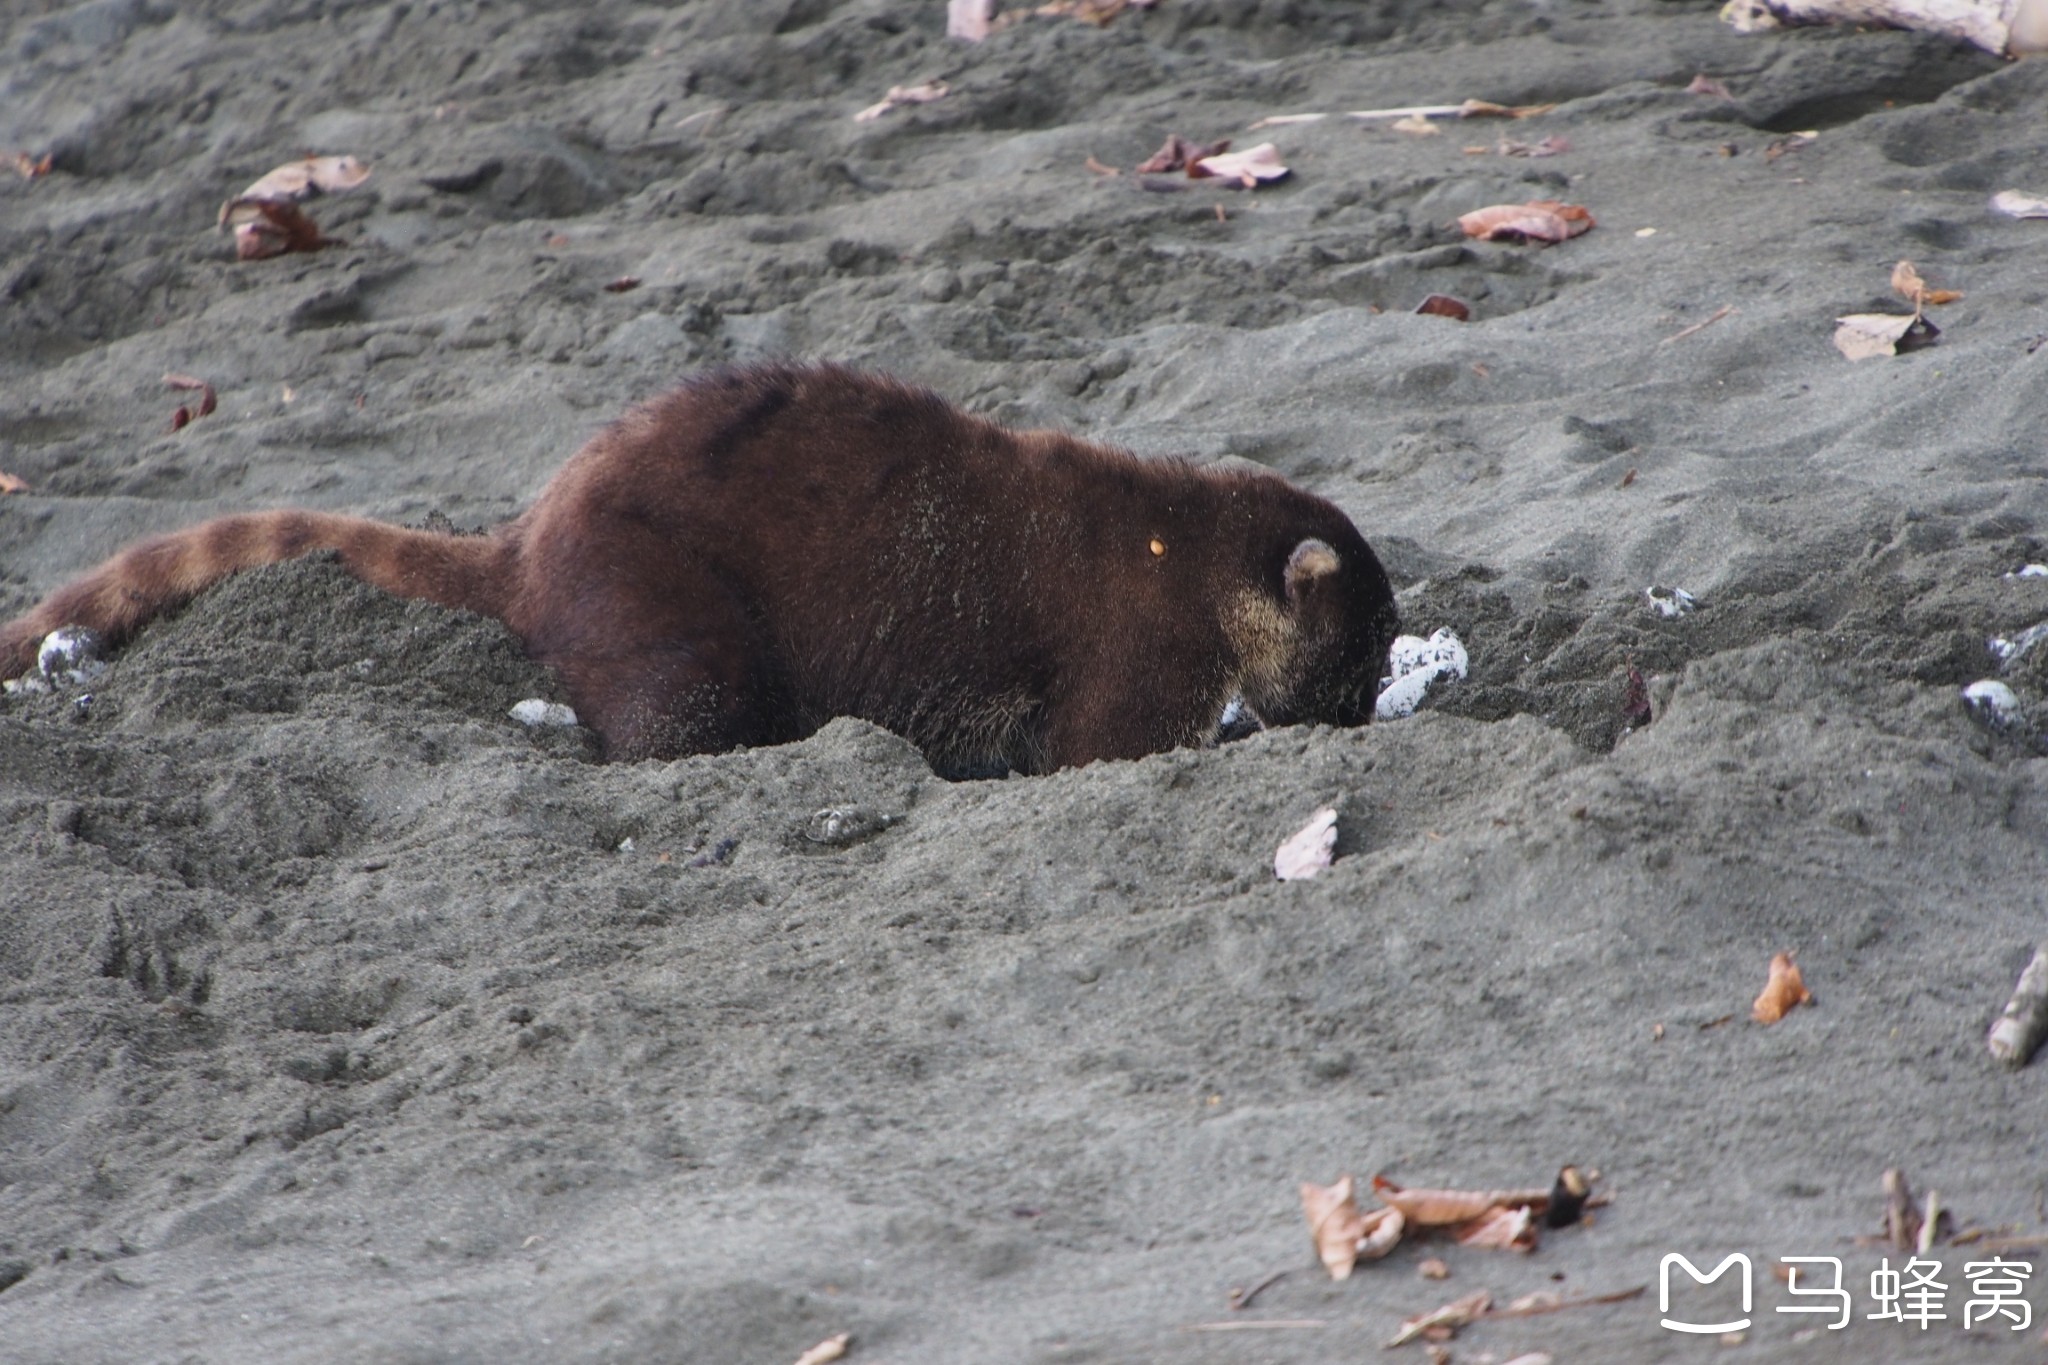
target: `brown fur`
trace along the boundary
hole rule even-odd
[[[1370,549],[1339,510],[1273,476],[1146,460],[1055,432],[1010,432],[899,383],[830,366],[779,366],[713,374],[638,408],[594,438],[563,467],[528,511],[484,538],[442,535],[341,516],[289,510],[229,517],[133,546],[0,629],[0,677],[26,672],[44,633],[63,625],[89,625],[113,643],[235,571],[332,548],[350,572],[379,588],[503,618],[535,658],[560,673],[577,710],[615,759],[665,757],[798,739],[837,714],[865,717],[909,737],[942,769],[1010,765],[1027,773],[1208,741],[1234,695],[1267,723],[1367,721],[1397,619],[1387,581]]]

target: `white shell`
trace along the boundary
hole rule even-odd
[[[514,705],[509,712],[510,717],[530,727],[570,727],[578,724],[578,719],[573,709],[566,705],[535,698],[529,698]]]
[[[2043,640],[2048,638],[2048,622],[2043,622],[2022,631],[2010,638],[1993,636],[1988,642],[1989,650],[2002,668],[2008,668]]]
[[[1694,610],[1698,601],[1692,594],[1681,588],[1652,585],[1644,590],[1651,607],[1662,617],[1669,619],[1680,617]]]
[[[1962,689],[1962,698],[1974,717],[1995,728],[2005,728],[2018,723],[2023,717],[2018,697],[2007,684],[1995,680],[1980,680]]]
[[[1461,680],[1468,675],[1469,655],[1459,638],[1448,629],[1439,629],[1426,640],[1404,634],[1393,641],[1389,654],[1390,677],[1384,681],[1376,705],[1376,719],[1396,719],[1412,715],[1435,679],[1448,675]]]

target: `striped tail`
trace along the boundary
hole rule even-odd
[[[354,517],[288,510],[225,517],[135,544],[81,578],[52,593],[28,613],[0,626],[0,678],[16,677],[35,667],[38,645],[47,633],[64,626],[86,626],[99,633],[110,648],[151,620],[237,572],[324,550],[339,551],[344,568],[357,578],[402,597],[423,599],[502,618],[509,590],[514,544],[502,534],[475,537],[414,530]]]

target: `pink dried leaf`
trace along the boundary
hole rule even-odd
[[[1290,174],[1289,168],[1281,163],[1277,147],[1270,143],[1263,143],[1244,151],[1212,155],[1191,161],[1190,176],[1212,176],[1225,179],[1237,179],[1244,188],[1254,188],[1259,184],[1277,181]]]
[[[1337,835],[1336,825],[1337,814],[1334,808],[1324,808],[1317,811],[1308,823],[1279,847],[1274,858],[1275,876],[1281,880],[1311,879],[1329,866],[1333,858]]]

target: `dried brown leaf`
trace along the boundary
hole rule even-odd
[[[794,1365],[826,1365],[845,1356],[851,1340],[850,1333],[840,1333],[818,1343],[804,1352],[798,1358]]]
[[[26,151],[16,151],[12,157],[12,166],[23,179],[32,180],[45,176],[51,171],[53,163],[52,155],[47,153],[37,157]]]
[[[221,210],[221,223],[234,229],[237,259],[254,260],[295,252],[309,252],[340,243],[322,235],[316,223],[291,201],[241,198],[229,201]]]
[[[1457,222],[1466,235],[1483,240],[1560,242],[1589,230],[1596,222],[1583,207],[1550,200],[1537,200],[1523,204],[1490,206],[1461,215]]]
[[[1504,156],[1540,159],[1562,154],[1572,149],[1569,140],[1560,135],[1553,135],[1538,142],[1531,143],[1503,140],[1497,144],[1496,151]]]
[[[949,87],[942,79],[913,86],[894,86],[889,89],[882,100],[856,113],[853,117],[855,121],[871,122],[900,106],[933,102],[945,97],[949,92]]]
[[[1452,1234],[1459,1245],[1472,1248],[1512,1250],[1526,1252],[1535,1249],[1538,1235],[1532,1209],[1526,1206],[1514,1207],[1495,1207],[1467,1223],[1454,1227]]]
[[[1355,1180],[1348,1173],[1332,1186],[1325,1187],[1304,1181],[1299,1188],[1302,1205],[1319,1258],[1334,1281],[1348,1278],[1357,1260],[1359,1243],[1366,1233],[1365,1221],[1355,1202]]]
[[[1187,169],[1199,160],[1226,152],[1232,143],[1227,139],[1207,144],[1195,143],[1171,132],[1157,152],[1133,169],[1139,175],[1156,174]]]
[[[1960,291],[1930,289],[1911,261],[1902,261],[1895,265],[1891,277],[1891,284],[1894,291],[1919,308],[1940,305],[1956,301],[1963,297]]]
[[[0,495],[10,495],[29,491],[29,485],[19,478],[0,470]]]
[[[1470,320],[1471,313],[1470,306],[1455,297],[1443,294],[1433,293],[1424,298],[1414,311],[1418,314],[1446,317],[1461,322]]]
[[[1454,1226],[1471,1222],[1496,1208],[1530,1207],[1540,1211],[1548,1206],[1549,1191],[1540,1189],[1469,1191],[1465,1190],[1405,1188],[1381,1175],[1374,1175],[1372,1182],[1373,1191],[1382,1202],[1401,1211],[1409,1224],[1418,1227]]]
[[[306,158],[275,167],[244,190],[239,198],[245,200],[302,200],[323,193],[337,193],[357,187],[369,176],[371,168],[354,156],[343,155]]]
[[[1890,356],[1931,344],[1939,335],[1939,329],[1926,318],[1916,315],[1874,314],[1854,314],[1838,317],[1833,343],[1849,360],[1856,361],[1881,356]]]
[[[191,421],[210,414],[216,409],[217,397],[213,386],[203,379],[188,374],[173,372],[164,375],[162,381],[166,387],[176,391],[198,391],[201,396],[195,411],[181,405],[172,413],[170,430],[174,432],[181,429]]]
[[[1780,1021],[1793,1007],[1810,1003],[1812,996],[1804,985],[1800,971],[1788,953],[1780,952],[1771,958],[1767,985],[1754,1002],[1751,1016],[1758,1022],[1767,1025]]]
[[[637,289],[643,283],[639,277],[625,275],[614,279],[603,286],[604,292],[613,293],[622,293]]]
[[[1454,1333],[1457,1328],[1468,1325],[1484,1315],[1491,1302],[1490,1292],[1482,1289],[1461,1297],[1426,1313],[1404,1320],[1399,1331],[1384,1344],[1390,1349],[1438,1329],[1445,1329],[1446,1333]]]

